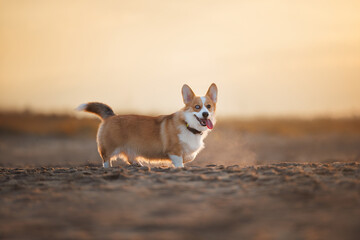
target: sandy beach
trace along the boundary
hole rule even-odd
[[[360,181],[360,163],[307,164],[303,163],[280,163],[247,167],[215,165],[210,165],[203,167],[186,167],[182,169],[138,167],[126,167],[107,169],[93,166],[62,168],[1,168],[1,179],[0,238],[5,239],[357,239],[360,233],[360,212],[359,203]]]
[[[254,239],[258,240],[277,239],[357,239],[360,234],[360,139],[358,120],[281,121],[220,122],[206,141],[206,147],[196,160],[181,169],[150,166],[116,166],[110,169],[103,169],[96,148],[95,136],[98,120],[77,119],[66,117],[30,116],[14,117],[0,116],[0,239]]]

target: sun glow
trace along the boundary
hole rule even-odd
[[[219,88],[218,114],[227,116],[282,115],[316,115],[323,114],[344,115],[360,113],[360,1],[354,1],[259,1],[103,1],[55,1],[41,0],[35,1],[0,1],[0,108],[7,110],[31,109],[46,112],[71,111],[81,103],[89,101],[101,101],[107,103],[119,112],[158,113],[174,112],[182,106],[180,90],[184,83],[189,84],[198,95],[204,95],[210,83],[215,82]]]

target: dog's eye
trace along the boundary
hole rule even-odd
[[[200,105],[196,105],[195,107],[196,109],[200,109]]]
[[[209,105],[205,106],[209,109],[211,108],[211,105]]]

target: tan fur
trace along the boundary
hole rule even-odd
[[[185,105],[184,109],[183,110],[185,111],[190,110],[194,112],[198,112],[202,109],[196,109],[195,106],[198,105],[202,106],[202,102],[200,98],[201,97],[194,97],[192,101]],[[205,96],[206,98],[205,105],[210,105],[210,111],[213,111],[213,113],[216,109],[216,104],[213,103],[209,97],[210,96]]]
[[[108,161],[114,151],[118,148],[120,148],[121,153],[128,157],[131,164],[135,161],[132,159],[139,155],[147,159],[169,159],[168,154],[181,155],[181,147],[176,140],[178,132],[176,125],[181,124],[182,119],[179,113],[170,115],[154,117],[137,115],[117,115],[106,119],[101,123],[98,134],[97,139],[99,151],[104,161],[104,162]]]
[[[178,156],[185,162],[192,161],[203,147],[203,139],[207,134],[207,130],[203,136],[195,136],[186,129],[185,116],[185,112],[195,112],[200,110],[195,108],[195,105],[203,105],[201,98],[194,95],[192,91],[189,87],[192,93],[189,96],[189,101],[183,109],[170,115],[164,115],[155,117],[136,115],[114,115],[110,107],[101,103],[90,103],[82,105],[79,109],[94,113],[101,117],[102,121],[99,127],[97,136],[98,150],[105,166],[106,162],[110,167],[112,158],[117,155],[122,155],[131,164],[138,163],[137,158],[140,157],[150,160],[169,159],[170,156]],[[195,146],[195,151],[189,146],[184,137],[189,137],[193,140],[199,138],[199,146]],[[205,104],[211,105],[211,112],[215,111],[215,104],[207,94]]]

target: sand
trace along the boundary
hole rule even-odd
[[[46,167],[0,168],[0,239],[260,239],[357,239],[360,235],[360,162],[340,163],[281,163],[243,167],[239,166],[208,165],[203,167],[190,166],[182,169],[166,168],[135,167],[131,166],[106,169],[94,165],[79,167]]]
[[[0,113],[0,239],[161,239],[253,239],[258,240],[277,239],[281,240],[300,239],[359,239],[360,233],[360,118],[303,120],[299,119],[220,120],[212,132],[205,141],[206,147],[197,157],[183,169],[149,167],[119,166],[117,161],[112,169],[102,169],[95,138],[99,119],[79,119],[68,116]]]

